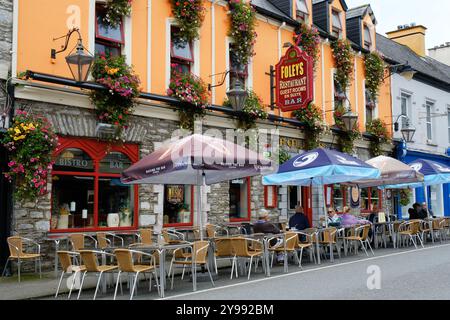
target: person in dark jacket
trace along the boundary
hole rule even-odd
[[[415,219],[424,219],[428,217],[428,212],[423,209],[421,204],[417,203],[416,202],[413,206],[413,207],[415,211]]]
[[[409,216],[409,220],[413,220],[417,219],[417,213],[415,209],[413,208],[409,208],[408,211]]]
[[[253,232],[255,233],[274,234],[278,234],[280,233],[280,229],[274,225],[274,224],[269,221],[269,216],[267,211],[263,209],[260,213],[259,216],[259,220],[254,223],[253,228]]]
[[[304,210],[302,206],[301,205],[297,205],[296,209],[296,213],[290,218],[289,223],[289,228],[291,229],[295,229],[300,231],[303,230],[310,228],[310,225],[308,220],[305,214],[304,215]]]

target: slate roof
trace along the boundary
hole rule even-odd
[[[349,10],[348,9],[348,7],[345,1],[346,0],[340,0],[341,4],[345,11]],[[313,0],[312,3],[313,5],[319,3],[326,1],[330,2],[333,0]]]
[[[346,20],[358,17],[362,17],[366,15],[368,13],[372,19],[373,23],[376,24],[377,24],[377,22],[375,16],[371,7],[369,4],[365,5],[364,5],[349,9],[346,14]]]
[[[416,54],[413,50],[406,46],[389,39],[381,34],[377,34],[377,50],[389,59],[401,64],[402,63],[407,63],[415,70],[421,74],[432,78],[440,82],[445,83],[450,91],[450,66],[441,63],[436,60],[429,57],[422,57]]]
[[[271,13],[278,17],[278,19],[286,22],[291,24],[298,25],[299,23],[291,18],[289,15],[287,15],[282,11],[274,5],[267,0],[252,0],[251,3],[255,8],[257,11],[261,11],[257,9],[263,9],[261,10],[269,12]],[[264,14],[264,11],[260,13]]]

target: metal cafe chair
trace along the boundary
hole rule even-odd
[[[371,224],[366,224],[355,229],[354,234],[354,236],[350,236],[343,238],[347,241],[351,243],[353,242],[355,245],[355,250],[357,254],[357,244],[360,243],[367,256],[369,256],[366,247],[370,248],[372,255],[376,256],[375,255],[372,249],[369,238],[369,232],[371,228]]]
[[[340,257],[340,249],[337,245],[337,229],[335,227],[331,227],[324,229],[320,230],[319,237],[319,244],[324,250],[324,254],[328,246],[330,253],[330,261],[333,262],[334,260],[334,248],[336,248],[338,253],[339,259]]]
[[[121,274],[123,273],[134,274],[134,280],[131,289],[130,300],[132,300],[136,291],[137,294],[137,284],[140,274],[150,273],[149,284],[149,292],[151,291],[152,283],[152,274],[155,278],[159,294],[159,287],[158,276],[156,272],[156,262],[153,255],[151,254],[140,251],[125,249],[116,249],[114,253],[116,257],[119,269],[117,278],[116,283],[114,295],[114,300],[116,300],[118,286],[120,282]],[[150,264],[146,265],[134,263],[133,254],[137,254],[141,257],[142,256],[146,256],[150,257]]]
[[[120,246],[124,248],[124,240],[123,238],[112,233],[104,232],[97,232],[96,235],[99,249],[104,250],[111,248],[114,248],[114,240],[116,239],[120,241]],[[112,238],[112,240],[108,238],[108,236]]]
[[[87,234],[79,233],[74,233],[69,235],[69,240],[73,249],[71,250],[77,252],[81,250],[86,249],[86,238],[88,238],[93,241],[94,245],[94,248],[97,248],[97,240],[92,236]]]
[[[22,262],[26,261],[35,260],[35,272],[37,272],[37,264],[39,264],[39,270],[40,278],[42,278],[41,266],[41,262],[40,245],[35,241],[31,239],[26,238],[19,236],[12,236],[6,239],[9,247],[10,253],[2,273],[2,278],[6,271],[9,262],[17,259],[18,267],[18,282],[21,282],[21,266]],[[25,252],[24,245],[30,244],[36,248],[36,252],[30,253]]]
[[[300,268],[301,263],[298,256],[296,252],[299,246],[298,235],[294,232],[287,232],[283,234],[283,238],[281,238],[282,242],[275,245],[269,248],[269,252],[271,252],[271,267],[273,266],[273,262],[275,253],[283,253],[285,260],[288,259],[288,254],[293,254],[298,263]],[[280,239],[277,237],[273,237],[268,240],[269,242],[274,239]],[[285,268],[285,272],[288,272],[288,267],[286,263]]]
[[[72,276],[72,281],[68,296],[68,299],[70,299],[71,295],[75,282],[77,274],[86,270],[85,265],[76,265],[72,262],[75,257],[79,257],[81,255],[77,252],[59,251],[57,253],[62,269],[61,275],[55,296],[56,299],[58,296],[62,281],[65,275]]]
[[[398,233],[399,237],[406,238],[412,242],[416,249],[417,249],[417,242],[413,239],[418,239],[422,247],[424,247],[421,237],[420,226],[420,220],[411,220],[400,225]]]
[[[245,259],[249,259],[248,281],[250,278],[253,259],[263,258],[264,254],[263,247],[263,243],[259,240],[249,238],[239,237],[231,238],[231,244],[233,252],[232,272],[230,273],[233,275],[234,268],[238,269],[237,262],[238,258]],[[255,265],[255,271],[257,266],[257,259]],[[251,248],[249,248],[249,244],[251,244]]]
[[[171,267],[170,269],[172,273],[171,289],[173,289],[174,276],[175,270],[174,271],[176,265],[182,265],[184,270],[186,266],[191,266],[194,274],[191,277],[196,278],[197,274],[196,270],[198,265],[201,266],[206,266],[212,285],[215,286],[210,270],[207,258],[208,250],[210,244],[209,241],[195,241],[190,249],[191,249],[191,257],[183,260],[178,260],[176,259],[172,260]],[[174,256],[178,250],[182,250],[184,248],[179,248],[174,251]]]
[[[117,265],[99,265],[98,260],[98,255],[103,255],[114,256],[113,254],[107,253],[103,251],[85,250],[80,250],[79,252],[81,256],[82,262],[86,269],[84,270],[79,291],[77,299],[79,299],[81,294],[85,278],[87,274],[95,274],[98,278],[96,287],[93,299],[95,300],[97,295],[98,290],[103,274],[106,273],[116,272],[118,268]]]

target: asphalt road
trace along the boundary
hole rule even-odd
[[[220,277],[216,282],[216,286],[212,287],[208,277],[204,277],[206,281],[198,281],[198,291],[192,293],[192,284],[188,277],[182,281],[178,275],[175,279],[174,290],[170,290],[170,281],[167,282],[166,299],[183,300],[364,300],[430,300],[441,299],[450,300],[450,243],[446,242],[442,245],[438,244],[434,246],[428,244],[425,249],[404,248],[400,249],[379,249],[375,251],[375,257],[371,256],[367,258],[360,250],[359,256],[350,256],[337,259],[332,264],[327,260],[320,265],[310,264],[306,260],[302,272],[297,266],[290,264],[288,274],[284,273],[282,266],[275,266],[272,270],[272,277],[268,278],[263,275],[260,267],[257,273],[252,272],[251,281],[244,276],[231,280],[229,278],[230,269],[219,269]],[[135,300],[159,300],[155,286],[150,294],[148,291],[148,282],[141,282]],[[112,299],[114,289],[110,288],[107,293],[100,293],[97,300]],[[90,300],[93,296],[93,290],[84,290],[80,298]],[[124,285],[124,295],[118,295],[117,299],[129,299],[129,292]],[[62,294],[57,299],[67,299],[67,295]],[[53,299],[52,296],[44,299]]]
[[[404,250],[378,250],[375,257],[356,260],[351,258],[343,259],[333,264],[315,266],[307,270],[285,274],[279,274],[269,278],[264,278],[208,289],[201,290],[194,293],[190,292],[171,296],[165,299],[196,300],[208,300],[212,299],[229,300],[275,300],[279,299],[288,300],[335,299],[342,300],[376,300],[383,299],[414,300],[450,299],[450,243],[444,245],[415,250],[408,249]]]

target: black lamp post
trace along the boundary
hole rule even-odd
[[[226,93],[227,96],[234,110],[238,112],[242,111],[248,96],[248,94],[238,77],[236,77],[233,81],[231,87]]]
[[[74,79],[78,82],[83,82],[87,80],[94,58],[84,46],[83,47],[82,38],[78,28],[74,28],[66,35],[62,37],[54,39],[55,40],[60,39],[65,37],[66,41],[64,46],[59,52],[52,48],[51,54],[51,58],[54,59],[56,58],[56,54],[63,52],[67,49],[69,41],[71,36],[74,32],[78,33],[79,38],[78,39],[76,48],[66,57],[66,61],[68,65]]]

